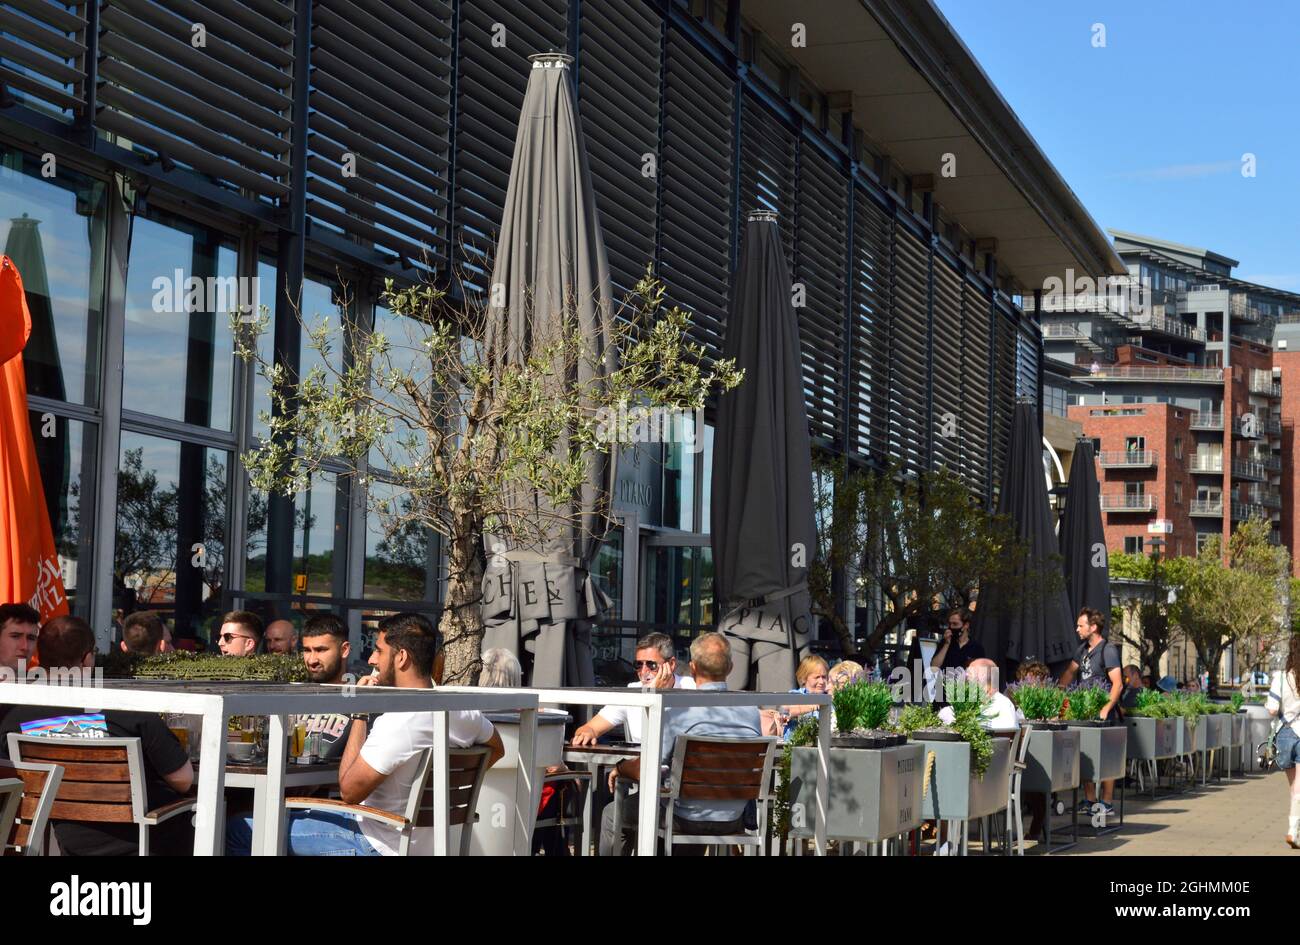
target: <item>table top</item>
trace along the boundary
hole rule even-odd
[[[563,755],[566,760],[583,761],[614,761],[623,759],[639,757],[642,748],[639,744],[622,743],[620,744],[600,744],[585,746],[579,746],[565,745]]]

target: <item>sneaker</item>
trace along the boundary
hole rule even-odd
[[[1093,805],[1096,802],[1091,802],[1086,800],[1080,801],[1075,811],[1077,814],[1088,815],[1092,813]]]
[[[1106,817],[1109,818],[1116,816],[1116,809],[1109,803],[1101,801],[1100,806]]]

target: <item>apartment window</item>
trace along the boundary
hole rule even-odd
[[[1174,502],[1176,506],[1181,506],[1183,501],[1182,482],[1175,482],[1173,486]]]
[[[1222,501],[1222,491],[1220,487],[1210,487],[1202,486],[1197,488],[1197,501],[1204,503],[1218,503]]]
[[[1213,533],[1198,533],[1196,540],[1196,545],[1198,556],[1209,541],[1217,536]]]
[[[1175,437],[1174,442],[1174,458],[1177,460],[1183,460],[1183,441],[1181,437]]]
[[[1125,438],[1125,450],[1128,452],[1141,452],[1145,450],[1145,438],[1142,436],[1131,436]]]
[[[1145,483],[1139,482],[1125,482],[1125,495],[1129,497],[1142,497],[1145,493]]]
[[[1144,554],[1144,540],[1142,536],[1126,536],[1124,539],[1124,553],[1134,555],[1140,555]]]
[[[1102,439],[1099,437],[1093,437],[1091,440],[1094,454],[1100,454],[1102,450]]]

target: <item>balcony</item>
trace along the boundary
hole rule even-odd
[[[1192,430],[1213,430],[1222,431],[1224,424],[1223,414],[1219,412],[1192,412],[1190,425]]]
[[[1259,504],[1242,502],[1234,500],[1231,504],[1231,513],[1234,521],[1242,521],[1253,518],[1269,518],[1269,511],[1263,505]]]
[[[1247,293],[1230,293],[1229,309],[1231,317],[1240,320],[1257,323],[1262,319],[1263,314],[1257,307],[1249,304]]]
[[[1223,513],[1223,504],[1221,500],[1202,500],[1190,502],[1189,515],[1195,517],[1210,517],[1221,518]]]
[[[1098,458],[1103,468],[1148,468],[1155,467],[1158,463],[1158,451],[1124,450],[1122,451],[1104,451],[1098,454]]]
[[[1281,421],[1277,419],[1267,419],[1260,422],[1260,425],[1266,434],[1273,436],[1281,436],[1282,430]]]
[[[1094,341],[1088,333],[1071,324],[1053,323],[1043,324],[1042,329],[1044,341],[1071,341],[1087,349],[1095,355],[1105,355],[1110,358],[1114,358],[1114,350],[1111,345]]]
[[[1272,472],[1280,472],[1282,468],[1282,464],[1281,457],[1275,454],[1265,454],[1263,455],[1252,455],[1249,460],[1262,466],[1266,469]]]
[[[1206,332],[1202,329],[1187,324],[1179,318],[1167,316],[1163,314],[1153,312],[1149,314],[1133,313],[1129,319],[1141,330],[1145,332],[1154,332],[1183,339],[1201,342],[1206,342]]]
[[[1232,477],[1241,479],[1257,481],[1266,481],[1269,473],[1263,465],[1245,460],[1233,459],[1232,464]]]
[[[1253,488],[1248,491],[1248,499],[1251,504],[1256,504],[1271,510],[1280,510],[1282,506],[1280,491],[1269,489],[1261,489]]]
[[[1188,464],[1189,471],[1196,473],[1205,473],[1222,474],[1223,470],[1222,455],[1213,455],[1209,456],[1193,455]]]
[[[1252,415],[1254,420],[1249,424],[1243,420],[1244,415],[1240,415],[1233,419],[1233,434],[1248,439],[1257,439],[1264,435],[1264,431],[1267,425],[1268,421],[1256,415]]]
[[[1120,513],[1151,512],[1155,510],[1157,506],[1155,494],[1102,494],[1101,499],[1101,507],[1103,511]]]
[[[1223,383],[1223,368],[1155,366],[1151,367],[1128,365],[1103,365],[1090,374],[1091,378],[1118,381],[1168,381],[1188,383],[1205,383],[1218,385]]]
[[[1271,371],[1257,370],[1250,371],[1249,388],[1251,393],[1277,398],[1281,398],[1281,383],[1273,380]]]

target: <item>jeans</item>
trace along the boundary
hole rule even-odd
[[[1280,770],[1286,770],[1300,764],[1300,739],[1290,725],[1284,724],[1276,737],[1277,765]]]
[[[349,815],[317,811],[297,811],[287,814],[286,833],[286,849],[290,856],[380,856],[361,832],[359,823]],[[253,822],[251,817],[229,819],[226,832],[227,856],[250,856],[253,836]]]

